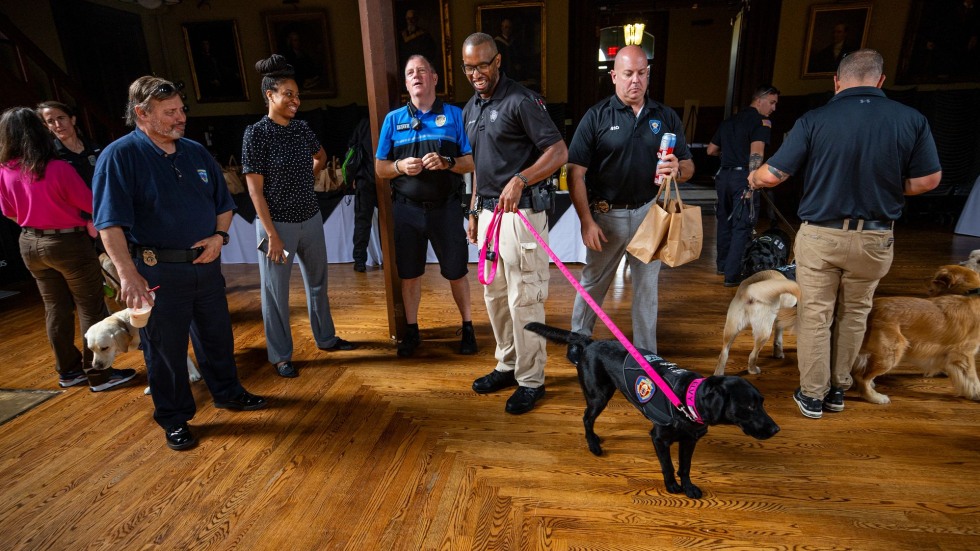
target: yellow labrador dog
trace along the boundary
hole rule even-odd
[[[747,327],[751,327],[754,339],[754,347],[748,359],[748,373],[757,374],[761,371],[757,364],[759,353],[774,332],[773,358],[784,358],[782,338],[783,330],[795,328],[796,318],[796,305],[800,296],[800,286],[794,281],[789,279],[779,270],[765,270],[749,276],[739,286],[735,296],[729,306],[723,337],[723,346],[714,372],[716,376],[724,375],[730,349],[737,335]]]
[[[971,270],[975,272],[980,273],[980,248],[971,252],[967,260],[960,263],[960,265],[964,266]]]
[[[130,309],[126,308],[113,314],[90,327],[84,336],[87,346],[93,353],[93,369],[110,369],[118,354],[138,349],[140,342],[139,329],[133,326],[131,320]],[[190,382],[200,381],[201,375],[188,355],[187,364]],[[151,393],[149,386],[144,391],[145,395]]]

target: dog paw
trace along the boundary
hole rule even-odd
[[[875,393],[866,395],[866,399],[870,402],[875,404],[884,405],[890,403],[890,398],[886,395],[875,392]]]
[[[681,493],[683,489],[681,485],[676,482],[676,480],[665,480],[665,486],[667,491],[672,494],[676,494]]]
[[[700,499],[702,496],[702,492],[698,486],[691,484],[685,484],[684,487],[684,492],[687,497],[693,499]]]
[[[785,355],[782,350],[778,350],[780,351],[774,351],[773,355],[772,357],[776,359],[784,359]]]
[[[748,367],[747,372],[752,375],[757,375],[761,373],[761,368],[758,367],[758,365],[752,365]]]
[[[201,380],[203,378],[198,374],[193,374],[189,376],[189,381],[193,383],[193,382],[197,382]]]

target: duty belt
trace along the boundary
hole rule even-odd
[[[32,234],[37,237],[61,234],[67,234],[85,232],[87,227],[83,226],[76,226],[76,227],[60,229],[40,229],[28,227],[23,227],[21,232]]]
[[[612,203],[600,198],[599,200],[595,200],[590,203],[590,210],[597,213],[606,213],[612,210],[631,210],[639,208],[649,203],[649,200],[641,203]]]
[[[132,257],[143,262],[146,266],[154,266],[160,262],[167,263],[187,263],[192,262],[198,258],[203,251],[203,248],[187,249],[161,249],[152,247],[130,244],[129,249]]]
[[[478,208],[490,211],[494,210],[499,201],[499,197],[489,197],[477,196],[477,202]],[[517,207],[520,209],[525,209],[532,208],[531,197],[528,195],[522,195]]]
[[[427,210],[439,209],[451,204],[455,200],[456,204],[460,203],[458,196],[454,196],[438,201],[418,201],[407,197],[396,192],[393,199],[394,201],[418,207]]]
[[[868,220],[849,218],[821,221],[805,221],[802,223],[816,226],[851,231],[886,231],[893,230],[894,225],[894,221],[888,220]]]

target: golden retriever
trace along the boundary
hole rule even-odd
[[[140,344],[139,329],[132,325],[131,320],[130,309],[126,308],[111,315],[90,327],[84,335],[86,345],[93,353],[93,369],[105,370],[111,367],[117,355],[124,352],[138,349]],[[190,382],[195,382],[201,379],[201,375],[188,355],[187,364]],[[150,395],[149,385],[143,392]]]
[[[946,265],[940,267],[931,280],[928,286],[928,296],[932,297],[949,294],[956,294],[960,295],[965,294],[970,290],[980,288],[980,273],[972,270],[962,265]]]
[[[784,358],[782,338],[784,330],[794,328],[796,321],[796,305],[800,296],[800,287],[795,281],[788,279],[779,270],[765,270],[752,275],[740,284],[729,306],[723,337],[723,346],[713,375],[724,375],[730,349],[737,335],[747,327],[751,327],[754,339],[754,347],[748,359],[748,373],[757,374],[761,371],[757,364],[758,355],[772,334],[775,333],[773,345],[773,358]]]
[[[920,368],[927,376],[943,372],[949,376],[956,394],[975,400],[980,400],[980,381],[977,376],[975,356],[980,347],[980,291],[975,289],[966,295],[943,295],[926,299],[911,297],[887,297],[875,299],[868,321],[867,329],[862,347],[852,369],[855,385],[865,399],[876,404],[890,403],[889,397],[876,391],[874,381],[876,377],[888,372],[904,360]]]

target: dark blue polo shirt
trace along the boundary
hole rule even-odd
[[[811,111],[800,117],[778,151],[768,161],[769,165],[788,174],[796,174],[804,169],[806,175],[798,215],[803,221],[822,222],[850,217],[871,220],[896,220],[901,216],[904,199],[904,180],[933,174],[941,170],[936,147],[926,118],[916,110],[888,99],[880,89],[866,86],[849,88],[837,94],[824,106]]]
[[[578,126],[569,148],[568,162],[587,168],[585,177],[590,199],[602,199],[614,203],[644,203],[653,199],[657,190],[654,184],[661,138],[666,133],[674,133],[677,137],[674,153],[679,160],[692,159],[685,139],[682,121],[674,110],[648,98],[638,116],[634,115],[633,108],[623,103],[618,96],[613,95],[589,109]]]
[[[477,193],[484,197],[498,197],[513,176],[534,164],[541,155],[541,151],[563,139],[548,113],[544,101],[540,96],[502,74],[491,98],[483,101],[477,93],[469,100],[463,111],[466,123],[466,132],[474,152],[475,173]]]
[[[726,120],[720,125],[711,142],[721,148],[720,163],[722,168],[740,167],[744,169],[748,168],[751,151],[751,143],[758,141],[767,145],[770,143],[771,127],[770,119],[760,114],[755,108],[750,106]]]
[[[106,146],[98,158],[93,182],[94,202],[94,222],[97,230],[120,225],[130,243],[167,249],[189,249],[196,242],[215,233],[217,215],[234,209],[235,205],[225,183],[220,167],[207,150],[197,142],[184,138],[176,141],[176,153],[169,155],[159,148],[139,128]]]
[[[377,159],[393,161],[409,157],[421,158],[428,153],[434,152],[443,156],[456,157],[470,155],[472,151],[463,123],[462,110],[437,99],[430,111],[425,113],[412,109],[423,127],[413,131],[411,122],[412,116],[407,105],[388,113],[380,130],[378,148],[376,154]],[[463,181],[462,176],[449,170],[438,170],[432,171],[423,169],[417,176],[402,175],[394,178],[391,182],[396,192],[414,201],[439,202],[459,193]]]

